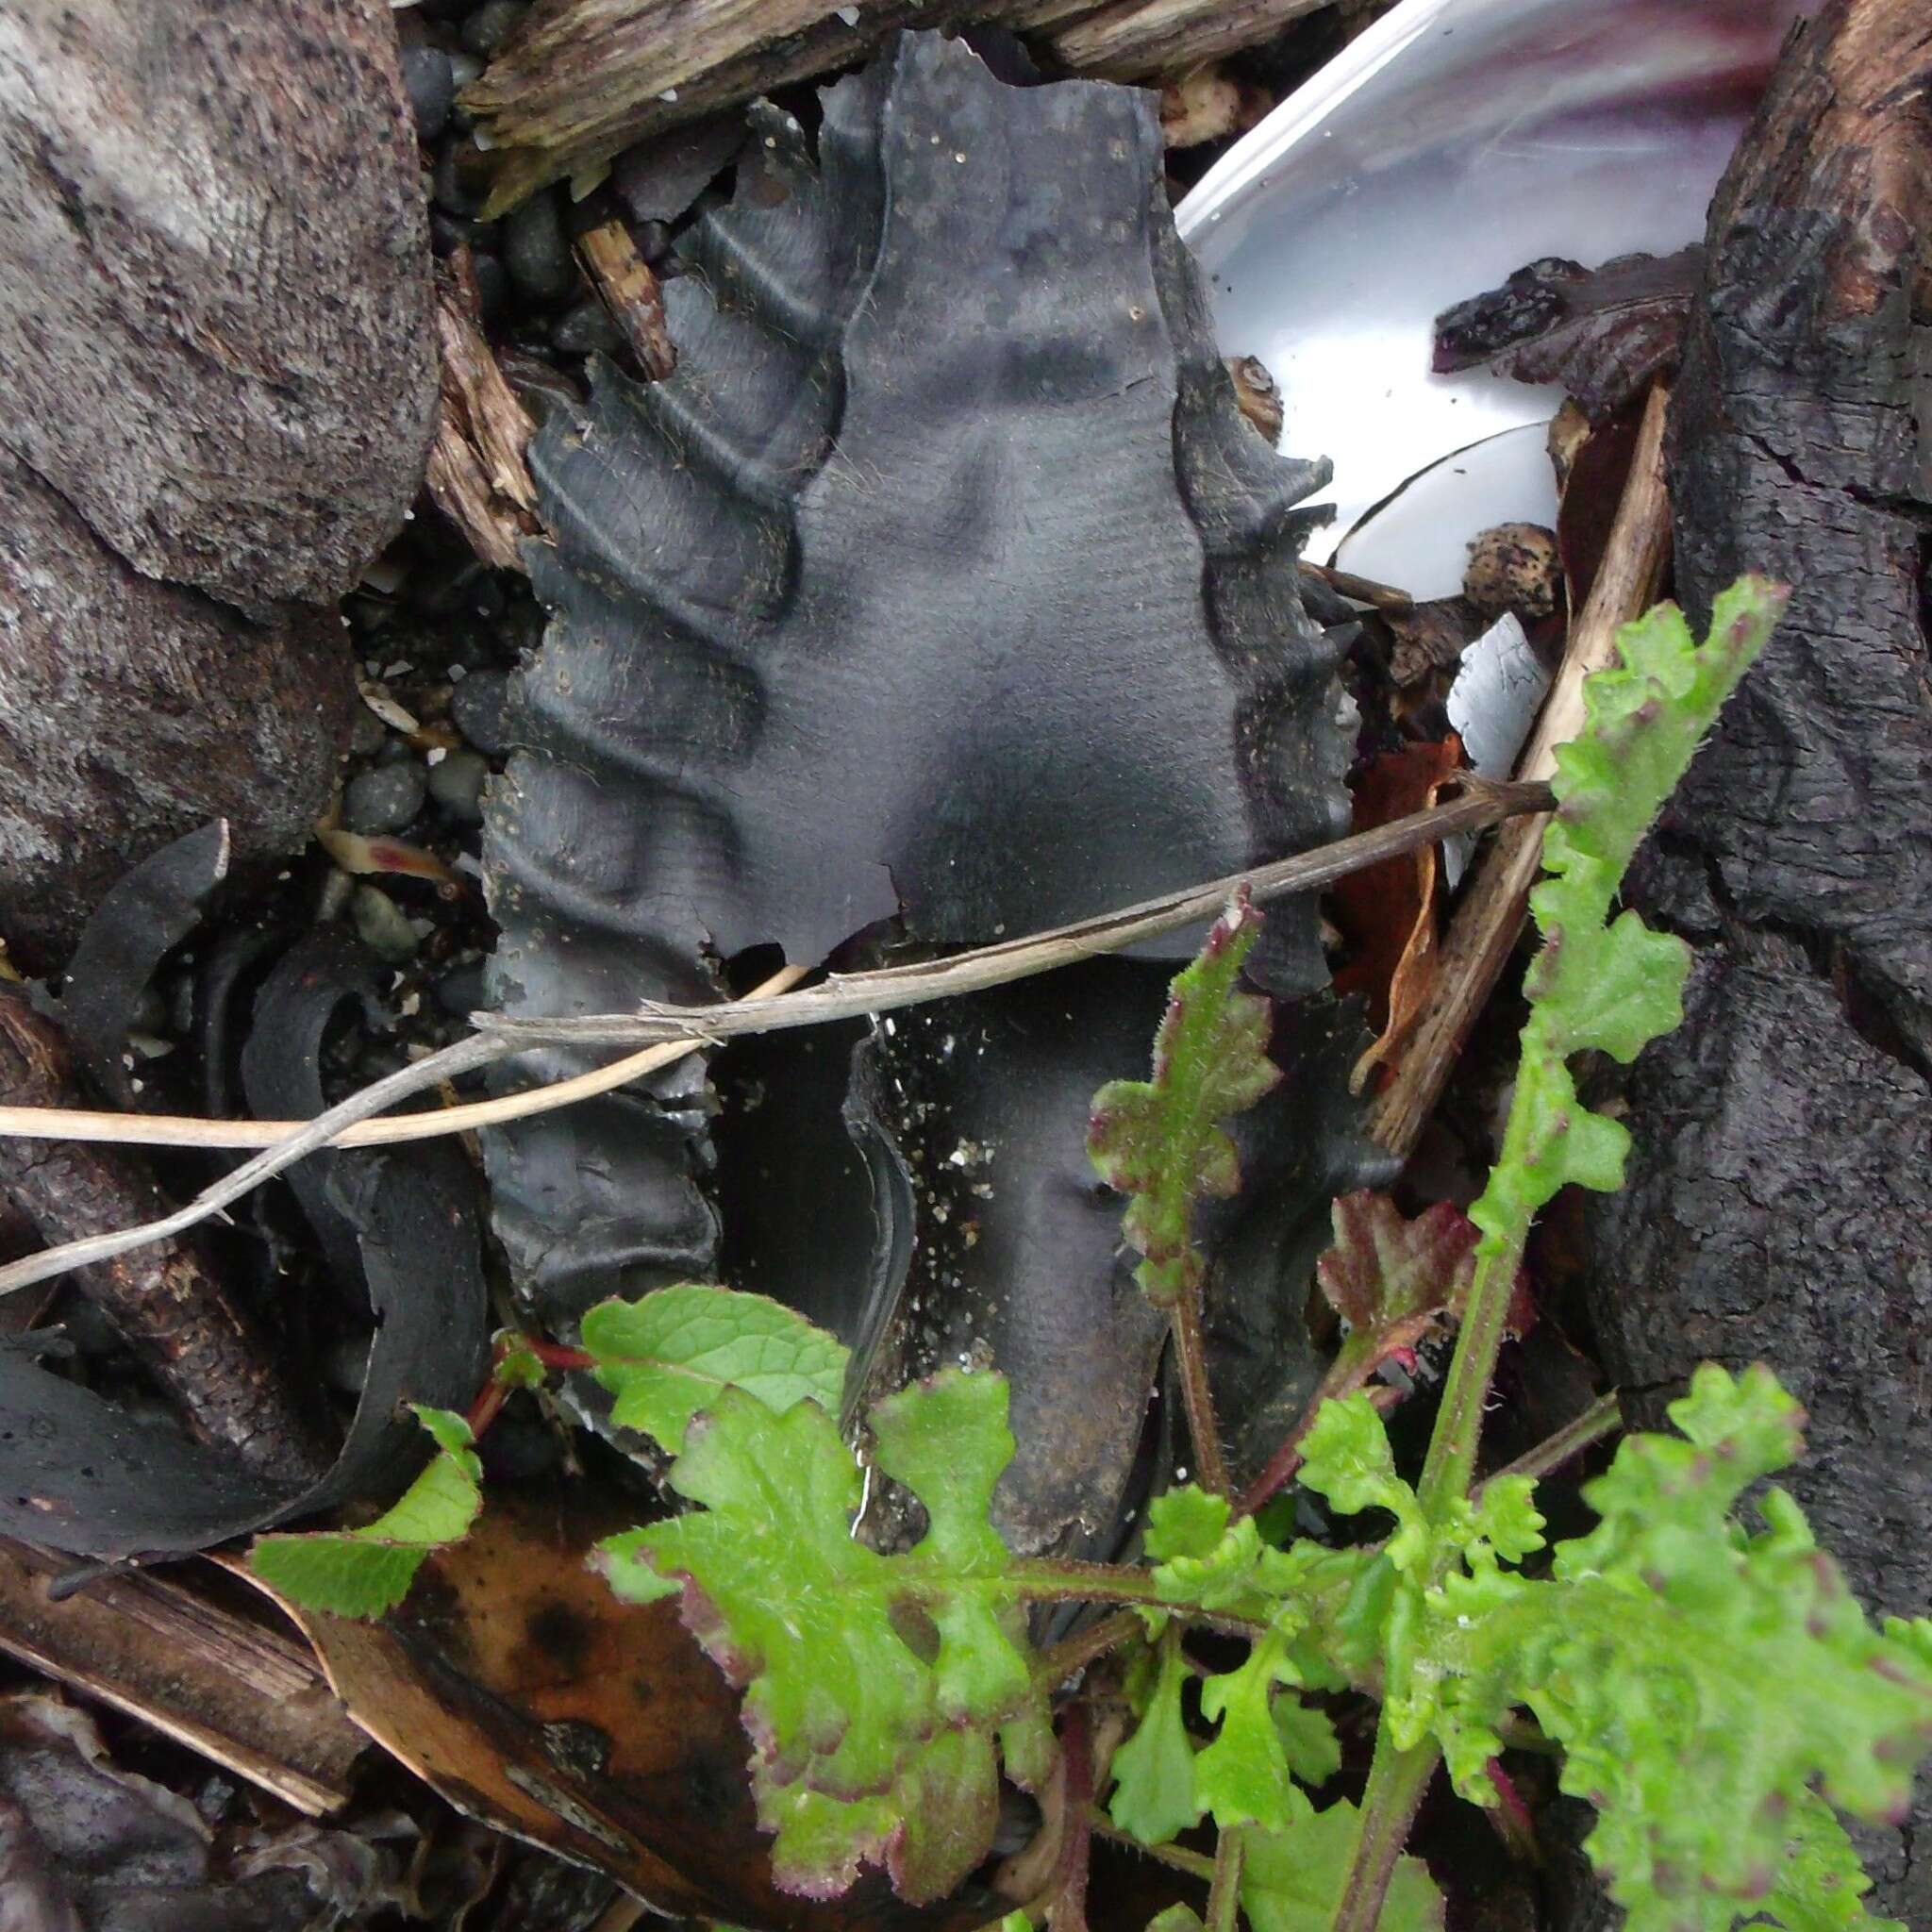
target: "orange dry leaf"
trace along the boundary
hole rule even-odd
[[[1337,992],[1362,994],[1379,1040],[1355,1069],[1354,1084],[1358,1091],[1371,1070],[1396,1052],[1412,1025],[1433,975],[1437,938],[1434,908],[1437,852],[1433,845],[1371,866],[1337,883],[1331,897],[1332,914],[1350,948],[1349,962],[1334,975]],[[1462,741],[1453,734],[1439,742],[1410,743],[1375,758],[1354,791],[1354,830],[1366,831],[1433,804],[1438,787],[1462,767]]]

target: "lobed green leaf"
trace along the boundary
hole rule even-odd
[[[1152,1080],[1109,1082],[1095,1094],[1088,1140],[1090,1157],[1101,1180],[1129,1197],[1122,1227],[1128,1243],[1143,1257],[1136,1278],[1156,1306],[1170,1307],[1200,1284],[1202,1263],[1191,1239],[1191,1216],[1198,1200],[1234,1195],[1241,1181],[1234,1145],[1219,1124],[1256,1104],[1280,1081],[1281,1072],[1267,1056],[1272,1009],[1265,997],[1237,991],[1241,966],[1258,933],[1262,916],[1239,895],[1212,929],[1200,956],[1172,982],[1170,1003],[1156,1040]]]
[[[989,1523],[991,1492],[1012,1454],[1004,1379],[950,1371],[885,1401],[873,1413],[877,1470],[910,1488],[928,1513],[927,1534],[905,1555],[880,1555],[853,1535],[864,1474],[824,1407],[808,1398],[778,1411],[739,1387],[727,1387],[689,1422],[670,1482],[701,1509],[610,1540],[599,1556],[615,1587],[681,1585],[681,1614],[712,1658],[744,1692],[743,1718],[753,1741],[753,1788],[761,1824],[774,1833],[774,1871],[781,1886],[815,1897],[844,1891],[867,1862],[885,1865],[899,1894],[918,1904],[945,1895],[987,1853],[996,1823],[1000,1762],[1022,1784],[1038,1784],[1050,1769],[1053,1745],[1046,1703],[1030,1671],[1020,1598],[1005,1546]]]

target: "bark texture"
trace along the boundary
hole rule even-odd
[[[297,846],[327,800],[356,701],[352,664],[338,618],[324,609],[285,604],[257,622],[196,591],[148,579],[105,545],[70,504],[0,446],[0,932],[17,963],[29,972],[52,969],[107,891],[128,867],[212,818],[231,821],[238,866]]]
[[[1932,13],[1885,0],[1832,0],[1795,43],[1718,194],[1676,402],[1674,472],[1679,588],[1695,619],[1741,569],[1759,569],[1794,586],[1790,613],[1677,799],[1630,895],[1648,916],[1685,934],[1697,951],[1683,1029],[1644,1055],[1625,1085],[1636,1150],[1624,1193],[1591,1203],[1594,1308],[1606,1354],[1638,1425],[1654,1425],[1697,1359],[1769,1360],[1809,1409],[1811,1457],[1790,1484],[1871,1611],[1922,1613],[1932,1599],[1932,1422],[1926,1338],[1932,1320],[1932,678],[1928,678],[1926,564],[1932,546]],[[1875,1908],[1921,1926],[1932,1918],[1932,1805],[1924,1797],[1902,1828],[1866,1837]]]
[[[328,602],[349,588],[401,521],[421,479],[436,406],[425,207],[392,29],[380,0],[196,0],[158,8],[134,0],[94,0],[88,7],[26,6],[0,16],[0,438],[137,568],[252,609],[281,599]]]

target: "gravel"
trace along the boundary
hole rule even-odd
[[[475,750],[452,751],[428,769],[427,792],[445,812],[461,822],[475,824],[482,819],[481,793],[490,774],[486,759]]]
[[[495,53],[518,25],[527,9],[523,0],[487,0],[465,21],[460,37],[464,47],[473,54],[486,58]]]
[[[472,670],[454,690],[450,705],[451,720],[470,745],[488,756],[501,756],[508,747],[504,732],[504,711],[508,695],[508,675],[496,669]]]
[[[401,73],[416,124],[419,140],[425,143],[433,142],[447,126],[456,90],[449,56],[441,49],[426,45],[413,45],[401,49]]]
[[[426,789],[424,771],[412,760],[378,765],[350,780],[343,793],[343,823],[348,830],[366,836],[399,832],[408,825],[423,809]]]
[[[554,193],[546,192],[533,195],[508,215],[502,223],[504,264],[516,290],[527,298],[538,303],[556,303],[573,292],[575,277],[569,246]]]

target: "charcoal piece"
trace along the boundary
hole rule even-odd
[[[425,1454],[424,1434],[405,1411],[408,1402],[465,1408],[479,1389],[487,1359],[488,1308],[479,1258],[473,1185],[458,1158],[421,1159],[379,1156],[338,1175],[332,1205],[354,1230],[375,1330],[363,1391],[343,1449],[320,1485],[290,1485],[248,1473],[234,1457],[190,1442],[164,1424],[135,1416],[40,1365],[19,1345],[0,1348],[0,1532],[56,1549],[102,1557],[183,1554],[330,1508],[375,1489],[399,1487]]]
[[[743,113],[728,112],[697,121],[653,137],[623,152],[611,164],[610,189],[636,223],[672,223],[683,216],[712,179],[734,158],[747,135]]]
[[[1869,1610],[1916,1615],[1932,1600],[1932,1419],[1924,1403],[1924,1337],[1932,1313],[1932,664],[1928,664],[1932,391],[1932,142],[1921,107],[1932,64],[1922,15],[1874,0],[1830,0],[1796,39],[1713,204],[1707,269],[1675,391],[1672,481],[1679,588],[1696,622],[1740,570],[1758,570],[1793,586],[1788,613],[1688,778],[1629,894],[1643,911],[1677,911],[1697,951],[1683,1029],[1648,1049],[1626,1082],[1634,1151],[1624,1194],[1590,1198],[1591,1296],[1607,1362],[1638,1423],[1653,1427],[1698,1358],[1771,1362],[1808,1409],[1811,1457],[1789,1480]],[[1874,1912],[1932,1924],[1932,1802],[1923,1793],[1908,1821],[1874,1838]]]
[[[911,1008],[885,1019],[858,1057],[854,1115],[887,1153],[876,1210],[882,1244],[901,1268],[856,1338],[873,1397],[946,1366],[998,1369],[1009,1377],[1016,1456],[995,1493],[994,1520],[1014,1549],[1107,1555],[1118,1537],[1117,1514],[1168,1326],[1134,1281],[1134,1256],[1122,1246],[1118,1197],[1097,1181],[1085,1143],[1092,1095],[1108,1078],[1142,1076],[1166,999],[1166,971],[1139,961],[1099,960],[993,992]]]
[[[416,141],[388,9],[366,0],[262,0],[247,7],[93,0],[88,7],[9,8],[0,46],[0,439],[134,568],[254,611],[285,600],[326,604],[349,589],[401,522],[422,479],[436,408],[427,231]]]
[[[1561,384],[1593,424],[1603,422],[1638,396],[1655,376],[1669,374],[1677,365],[1685,322],[1703,262],[1703,250],[1691,247],[1664,258],[1638,255],[1616,258],[1592,270],[1560,258],[1542,258],[1512,274],[1503,286],[1457,304],[1436,319],[1432,369],[1439,375],[1482,366],[1524,382]]]
[[[111,887],[83,931],[69,964],[60,1008],[66,1032],[100,1091],[124,1108],[137,1104],[124,1058],[138,1003],[166,955],[193,929],[209,896],[227,873],[230,839],[226,824],[218,820],[161,848]]]
[[[0,447],[0,929],[17,964],[36,974],[56,968],[104,895],[130,869],[168,843],[218,817],[229,823],[238,874],[300,845],[327,801],[357,704],[353,663],[335,616],[295,604],[249,619],[196,591],[153,581],[103,543],[62,496]]]
[[[1349,1092],[1349,1073],[1373,1041],[1358,1001],[1340,1002],[1323,994],[1278,1011],[1269,1052],[1284,1071],[1282,1082],[1254,1108],[1228,1124],[1243,1182],[1230,1200],[1206,1203],[1196,1217],[1195,1237],[1212,1259],[1204,1291],[1203,1324],[1210,1382],[1231,1474],[1238,1486],[1257,1476],[1304,1411],[1329,1360],[1309,1334],[1307,1318],[1316,1260],[1333,1242],[1332,1203],[1346,1192],[1392,1185],[1403,1164],[1365,1133],[1366,1102]]]
[[[773,942],[807,963],[882,922],[923,946],[981,942],[1106,909],[1337,836],[1346,820],[1338,651],[1300,605],[1296,554],[1324,467],[1275,458],[1243,423],[1166,204],[1152,100],[1089,82],[1008,90],[958,44],[908,35],[872,68],[827,92],[816,163],[794,123],[758,109],[760,167],[688,241],[691,274],[666,286],[679,370],[649,387],[600,366],[587,412],[556,412],[530,452],[551,548],[531,548],[532,583],[555,612],[544,648],[515,680],[507,729],[518,748],[486,803],[485,870],[502,936],[490,971],[494,1004],[522,1017],[613,1010],[645,998],[711,998],[709,958]],[[562,1331],[596,1298],[718,1272],[702,1068],[488,1136],[496,1221],[524,1294]],[[1276,908],[1253,964],[1272,990],[1296,993],[1325,982],[1310,906]],[[1070,1041],[1038,1132],[1074,1130],[1091,1093],[1085,1047]],[[1043,1505],[1035,1524],[1112,1518],[1104,1480],[1068,1457],[1070,1511]],[[1014,1324],[1052,1326],[1059,1289],[1028,1266],[1041,1307],[1014,1307]],[[518,1082],[577,1071],[581,1058],[559,1052],[525,1062]],[[849,1302],[861,1341],[890,1268]],[[1117,1210],[1094,1208],[1092,1238],[1117,1240]],[[1149,950],[1172,963],[1197,941],[1184,934]],[[1124,1067],[1143,1064],[1159,1000]],[[1022,1414],[1050,1391],[1015,1387]]]

